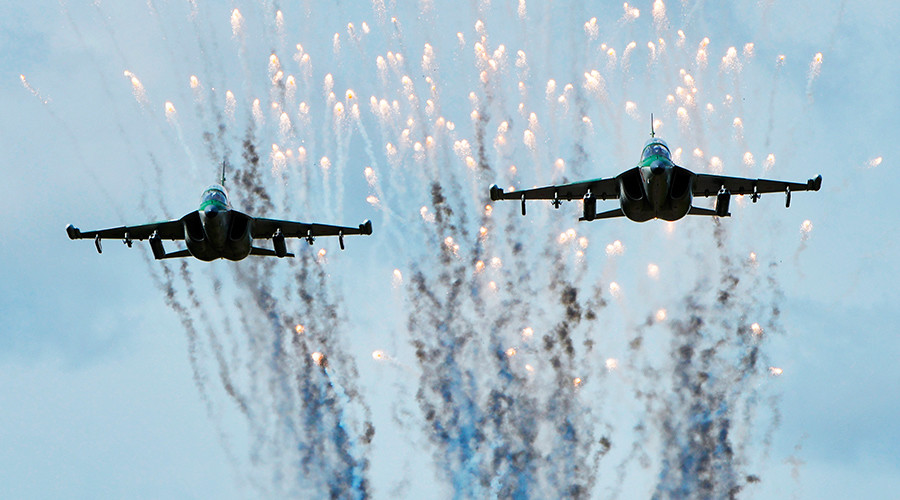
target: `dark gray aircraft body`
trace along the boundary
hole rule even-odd
[[[817,191],[821,188],[822,175],[803,183],[698,174],[674,164],[666,142],[651,133],[651,139],[644,145],[641,161],[637,166],[611,178],[601,178],[574,183],[507,192],[495,185],[490,188],[491,200],[520,200],[524,216],[526,200],[550,200],[555,208],[559,208],[562,201],[583,200],[583,215],[579,220],[589,221],[623,216],[637,222],[644,222],[652,219],[677,220],[687,215],[730,216],[729,205],[731,195],[750,195],[754,204],[762,194],[778,192],[786,194],[786,206],[790,205],[791,193],[797,191]],[[693,206],[692,198],[716,196],[715,210]],[[597,214],[597,200],[619,199],[619,208]]]
[[[220,185],[212,185],[203,192],[199,210],[191,212],[179,219],[136,226],[126,226],[95,231],[82,231],[71,225],[65,228],[70,239],[94,239],[98,252],[102,252],[101,239],[120,239],[131,248],[133,240],[148,240],[155,259],[193,257],[208,262],[221,258],[236,261],[251,255],[281,257],[294,257],[286,248],[286,238],[305,238],[311,246],[316,236],[339,236],[340,248],[344,248],[343,236],[348,235],[368,235],[372,233],[372,224],[368,220],[356,227],[346,227],[252,217],[231,208],[225,189]],[[184,240],[186,249],[168,253],[164,249],[162,240]],[[252,244],[255,239],[272,239],[274,249],[257,247]]]

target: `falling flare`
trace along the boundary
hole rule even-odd
[[[606,252],[608,256],[619,256],[624,254],[625,248],[624,244],[619,240],[615,240],[614,242],[607,245],[606,248]]]
[[[721,70],[728,72],[735,72],[740,71],[741,67],[740,63],[737,56],[737,50],[733,45],[727,49],[726,54],[722,59]]]
[[[231,24],[233,37],[238,38],[242,33],[243,18],[239,10],[235,8],[232,12],[231,19]]]
[[[626,2],[623,4],[624,12],[623,20],[627,22],[637,20],[640,16],[640,11],[638,8],[632,7]]]
[[[625,106],[625,110],[628,115],[635,120],[639,120],[640,118],[637,111],[637,106],[634,102],[630,101],[626,101]]]
[[[870,160],[866,163],[867,168],[875,168],[881,165],[882,161],[883,161],[883,157],[879,156]]]
[[[655,0],[652,7],[652,14],[657,30],[661,29],[661,27],[665,25],[666,17],[666,8],[664,2],[661,0]]]
[[[24,74],[20,74],[20,80],[25,88],[27,90],[34,96],[40,100],[45,105],[51,103],[50,99],[47,99],[42,96],[39,91],[30,85],[26,78]],[[128,72],[126,70],[126,77]]]
[[[235,118],[236,103],[236,99],[233,93],[230,90],[226,91],[225,100],[226,98],[225,111],[226,115],[233,121]]]
[[[596,40],[599,35],[599,28],[596,17],[592,17],[590,20],[584,23],[584,30],[585,32],[591,40]]]
[[[806,219],[808,220],[804,220],[800,227],[802,238],[805,242],[809,237],[809,235],[813,229],[813,225],[810,220]]]
[[[751,331],[754,336],[758,337],[762,335],[763,331],[762,327],[758,323],[754,322],[751,326]]]
[[[748,167],[753,167],[755,164],[754,156],[750,151],[744,153],[743,158],[743,163]]]
[[[168,120],[172,121],[176,119],[176,110],[172,102],[168,101],[165,104],[165,113]]]
[[[810,99],[812,95],[812,89],[814,81],[817,79],[821,72],[821,68],[823,60],[823,55],[820,51],[814,57],[809,66],[807,86],[807,95]]]

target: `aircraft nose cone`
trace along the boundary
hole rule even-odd
[[[207,207],[204,211],[205,216],[208,218],[214,218],[218,215],[219,211],[217,208],[210,206],[212,207]]]
[[[666,169],[666,165],[664,163],[660,162],[654,162],[651,166],[651,173],[654,175],[659,175],[664,174]]]

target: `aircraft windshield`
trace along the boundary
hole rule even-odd
[[[642,155],[642,161],[652,156],[663,156],[668,159],[670,159],[670,153],[666,143],[658,139],[655,139],[648,142],[645,146]]]
[[[224,208],[226,208],[228,204],[226,195],[223,189],[217,186],[214,186],[207,189],[202,196],[201,204],[204,205],[210,203],[220,205]]]

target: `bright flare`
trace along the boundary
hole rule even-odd
[[[620,240],[615,240],[614,242],[607,245],[606,248],[606,252],[608,256],[619,256],[624,254],[625,248]]]

